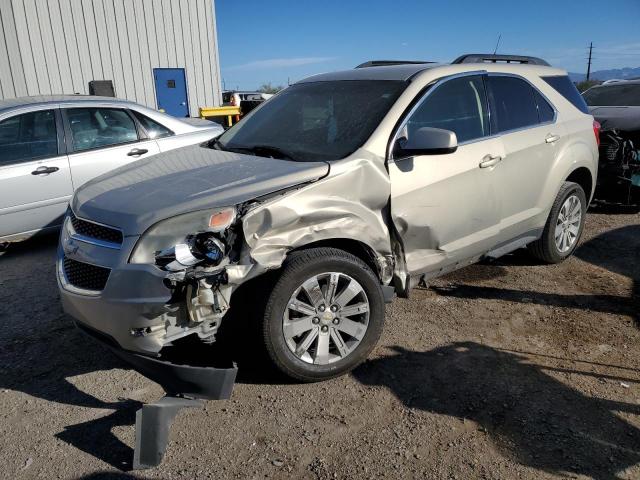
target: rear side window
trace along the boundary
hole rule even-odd
[[[489,135],[489,120],[486,108],[486,100],[482,76],[465,76],[450,80],[442,84],[429,94],[407,122],[408,134],[410,138],[412,133],[418,129],[424,127],[438,128],[452,131],[456,133],[457,138],[460,143]]]
[[[575,106],[579,110],[584,113],[588,114],[589,112],[587,105],[575,86],[571,81],[568,76],[546,76],[540,77],[551,86],[567,100]]]
[[[155,121],[144,115],[139,112],[132,110],[133,114],[142,125],[149,137],[153,139],[165,137],[173,135],[172,131]]]
[[[537,106],[534,99],[534,89],[526,82],[518,78],[505,76],[487,76],[488,93],[490,101],[492,132],[497,133],[533,126],[539,123]]]
[[[54,157],[58,155],[57,133],[54,110],[42,110],[14,116],[0,122],[0,166],[4,165]]]
[[[534,98],[537,106],[538,112],[539,122],[544,123],[553,121],[554,117],[554,110],[552,106],[548,102],[536,89],[533,89],[534,93]]]
[[[73,108],[65,110],[69,122],[72,134],[72,147],[75,152],[133,142],[138,140],[137,128],[134,121],[125,110],[105,108]]]

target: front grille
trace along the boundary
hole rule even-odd
[[[77,234],[94,239],[121,245],[123,241],[123,236],[120,230],[77,218],[73,212],[70,212],[70,220],[74,229]]]
[[[65,257],[63,263],[65,276],[68,283],[77,288],[86,290],[99,291],[103,290],[105,286],[111,269],[81,262]]]

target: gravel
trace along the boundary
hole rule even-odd
[[[12,245],[0,259],[0,467],[4,478],[312,478],[548,479],[555,478],[639,479],[640,463],[640,218],[634,214],[593,212],[588,215],[585,236],[576,256],[557,266],[539,266],[522,250],[490,264],[474,265],[413,291],[410,300],[398,299],[388,307],[384,337],[368,361],[349,375],[323,383],[304,385],[284,383],[254,371],[241,371],[231,401],[207,402],[204,409],[186,409],[175,419],[164,464],[153,470],[130,472],[136,408],[161,397],[162,389],[130,369],[101,346],[79,333],[61,310],[54,273],[55,236]]]

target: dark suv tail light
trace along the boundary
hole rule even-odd
[[[593,129],[597,144],[597,146],[600,146],[600,134],[601,126],[599,122],[595,120],[593,122]]]

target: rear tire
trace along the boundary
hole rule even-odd
[[[385,304],[380,282],[369,266],[352,254],[333,248],[313,248],[292,253],[284,264],[282,272],[268,297],[262,321],[262,336],[267,354],[278,370],[294,380],[305,382],[315,382],[339,376],[351,370],[365,360],[378,341],[383,329]]]
[[[572,182],[564,182],[551,209],[541,238],[528,245],[530,253],[543,262],[551,264],[560,263],[573,254],[578,244],[583,231],[587,207],[586,194],[580,185]]]

